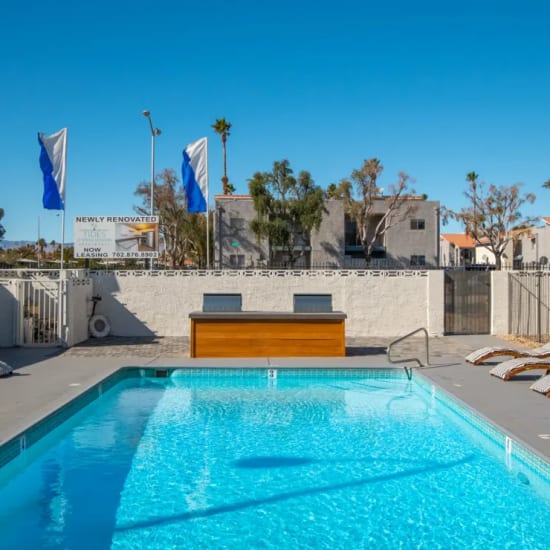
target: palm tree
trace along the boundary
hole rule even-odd
[[[473,210],[473,216],[472,225],[473,229],[472,233],[475,240],[477,237],[477,225],[476,206],[476,202],[477,198],[476,195],[478,174],[473,171],[467,174],[466,179],[470,184],[472,192]]]
[[[216,133],[217,133],[221,136],[223,151],[223,178],[222,176],[223,194],[225,195],[229,195],[229,188],[227,175],[226,162],[226,145],[227,137],[230,135],[231,123],[227,122],[225,118],[217,119],[216,120],[212,127]]]
[[[47,243],[45,239],[41,238],[37,241],[38,252],[37,256],[39,262],[44,259],[44,251],[47,245]]]

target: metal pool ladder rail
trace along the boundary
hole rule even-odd
[[[411,332],[395,340],[390,343],[386,350],[387,356],[388,361],[394,364],[408,362],[416,362],[419,367],[429,366],[429,348],[428,333],[426,329],[422,327]],[[419,358],[416,357],[396,360],[391,359],[391,350],[393,346],[418,333],[423,331],[425,338],[426,360],[426,364],[424,365]],[[412,380],[412,367],[408,367],[404,364],[404,369],[407,375],[408,380]]]

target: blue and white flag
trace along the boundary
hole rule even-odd
[[[202,138],[190,144],[184,149],[183,154],[182,177],[183,185],[187,198],[187,211],[193,213],[207,211],[208,191],[207,150],[207,138]]]
[[[45,209],[60,210],[65,210],[65,189],[66,167],[67,133],[67,129],[65,128],[57,132],[48,136],[42,133],[38,133],[38,139],[41,149],[39,160],[44,182],[43,205]]]

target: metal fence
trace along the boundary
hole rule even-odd
[[[509,323],[511,333],[517,336],[535,339],[539,342],[546,342],[550,340],[550,271],[537,271],[525,272],[510,273],[509,296],[510,307],[509,312]]]
[[[509,271],[530,271],[528,272],[537,271],[544,271],[542,272],[550,271],[550,264],[546,262],[523,262],[516,261],[512,262],[507,262],[502,264],[502,269]]]
[[[22,296],[21,306],[22,310],[20,316],[22,336],[22,345],[57,346],[60,342],[60,309],[61,295],[63,280],[35,279],[20,281]]]

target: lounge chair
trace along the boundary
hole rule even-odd
[[[13,374],[13,369],[11,366],[4,362],[0,360],[0,377],[5,377],[9,376]]]
[[[476,365],[480,364],[495,356],[502,356],[500,357],[510,356],[515,358],[528,357],[543,359],[550,358],[550,342],[540,347],[529,350],[519,350],[514,348],[500,347],[484,347],[474,351],[467,355],[465,359],[466,361]]]
[[[545,395],[550,398],[550,374],[544,375],[529,387],[531,389]]]
[[[497,365],[490,370],[490,374],[501,378],[504,380],[508,380],[516,374],[529,370],[546,370],[548,375],[550,372],[550,360],[540,359],[533,357],[522,357],[505,361]]]

